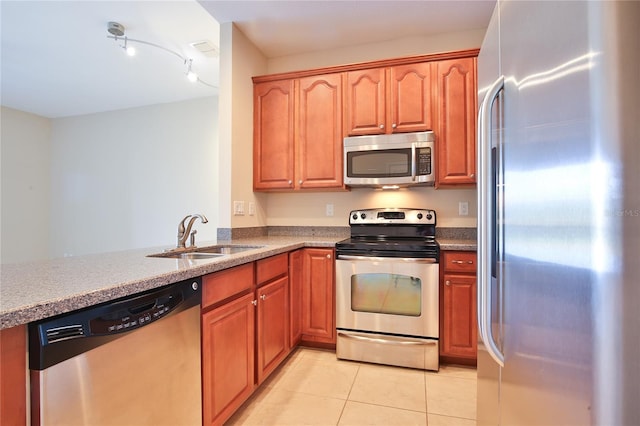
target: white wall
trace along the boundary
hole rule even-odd
[[[226,193],[224,200],[229,203],[221,209],[221,215],[224,219],[220,223],[220,227],[250,227],[266,225],[266,216],[264,211],[265,195],[253,192],[253,89],[252,76],[267,73],[267,59],[246,37],[233,23],[221,24],[220,117],[221,150],[220,163],[220,171],[225,174],[219,179]],[[245,201],[246,216],[232,216],[233,200]],[[248,215],[249,202],[256,203],[256,215]]]
[[[463,227],[475,227],[477,210],[476,189],[436,190],[432,188],[416,188],[394,192],[385,192],[369,189],[360,189],[347,192],[281,193],[263,193],[252,195],[246,192],[245,187],[241,190],[234,185],[231,197],[235,200],[257,200],[259,213],[265,216],[267,226],[346,226],[349,210],[370,207],[420,207],[436,209],[438,216],[438,224],[442,226]],[[477,48],[481,47],[485,29],[457,33],[443,34],[430,37],[416,37],[325,51],[313,52],[298,55],[268,59],[266,74],[276,73],[398,57]],[[247,157],[246,163],[234,163],[233,177],[252,175],[252,164]],[[241,124],[252,129],[252,118],[246,114],[250,107],[241,113],[234,112],[234,126]],[[469,216],[458,216],[458,201],[465,201],[469,203]],[[328,218],[325,214],[326,204],[334,204],[334,216]],[[235,218],[233,222],[233,227],[256,226]],[[252,51],[245,50],[237,52],[253,57],[258,54]],[[249,92],[241,96],[249,103]],[[234,62],[234,73],[243,71],[237,69]],[[245,78],[247,85],[251,80]],[[239,141],[234,138],[234,145]],[[234,102],[239,100],[234,96]]]
[[[51,191],[51,256],[56,257],[155,246],[175,246],[178,221],[188,214],[201,213],[207,216],[211,223],[194,226],[198,230],[197,241],[215,240],[218,217],[217,171],[218,155],[217,97],[210,97],[188,101],[52,120]]]
[[[49,226],[50,170],[49,166],[51,122],[45,118],[13,109],[1,107],[1,127],[0,148],[1,168],[0,262],[5,263],[19,262],[35,259],[47,259],[49,254]]]

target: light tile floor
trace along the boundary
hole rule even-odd
[[[476,408],[476,369],[453,366],[441,366],[439,373],[349,361],[337,360],[334,352],[307,348],[298,348],[279,369],[272,374],[267,380],[227,423],[227,425],[266,425],[270,426],[301,425],[384,425],[475,426]]]

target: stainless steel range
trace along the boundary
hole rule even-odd
[[[439,305],[438,290],[439,268],[439,245],[435,239],[436,213],[432,209],[383,208],[352,211],[349,218],[351,237],[336,244],[336,302],[337,358],[432,370],[439,370]]]

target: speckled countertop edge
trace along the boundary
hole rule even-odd
[[[258,248],[220,258],[197,260],[146,257],[150,254],[161,252],[168,247],[151,248],[56,259],[41,262],[6,264],[0,265],[0,329],[28,323],[163,286],[304,247],[333,247],[342,237],[265,236],[227,241],[201,242],[200,247],[218,244],[237,244],[263,246]]]
[[[268,236],[199,243],[201,247],[218,244],[235,244],[263,246],[259,248],[219,258],[200,260],[149,258],[148,254],[161,252],[168,247],[159,247],[66,258],[30,263],[4,264],[0,266],[0,329],[28,323],[160,287],[169,284],[218,271],[304,247],[334,247],[344,236],[319,236],[298,235],[294,236]],[[437,238],[442,250],[476,250],[476,239]]]

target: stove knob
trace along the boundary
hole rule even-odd
[[[354,213],[352,217],[353,220],[357,220],[358,219],[358,215]]]
[[[365,213],[361,213],[360,217],[363,219],[367,218],[366,217],[366,214]]]
[[[418,219],[422,219],[423,218],[423,214],[422,213],[418,213],[417,216]]]
[[[433,217],[431,213],[428,213],[426,217],[428,220],[431,220]]]

